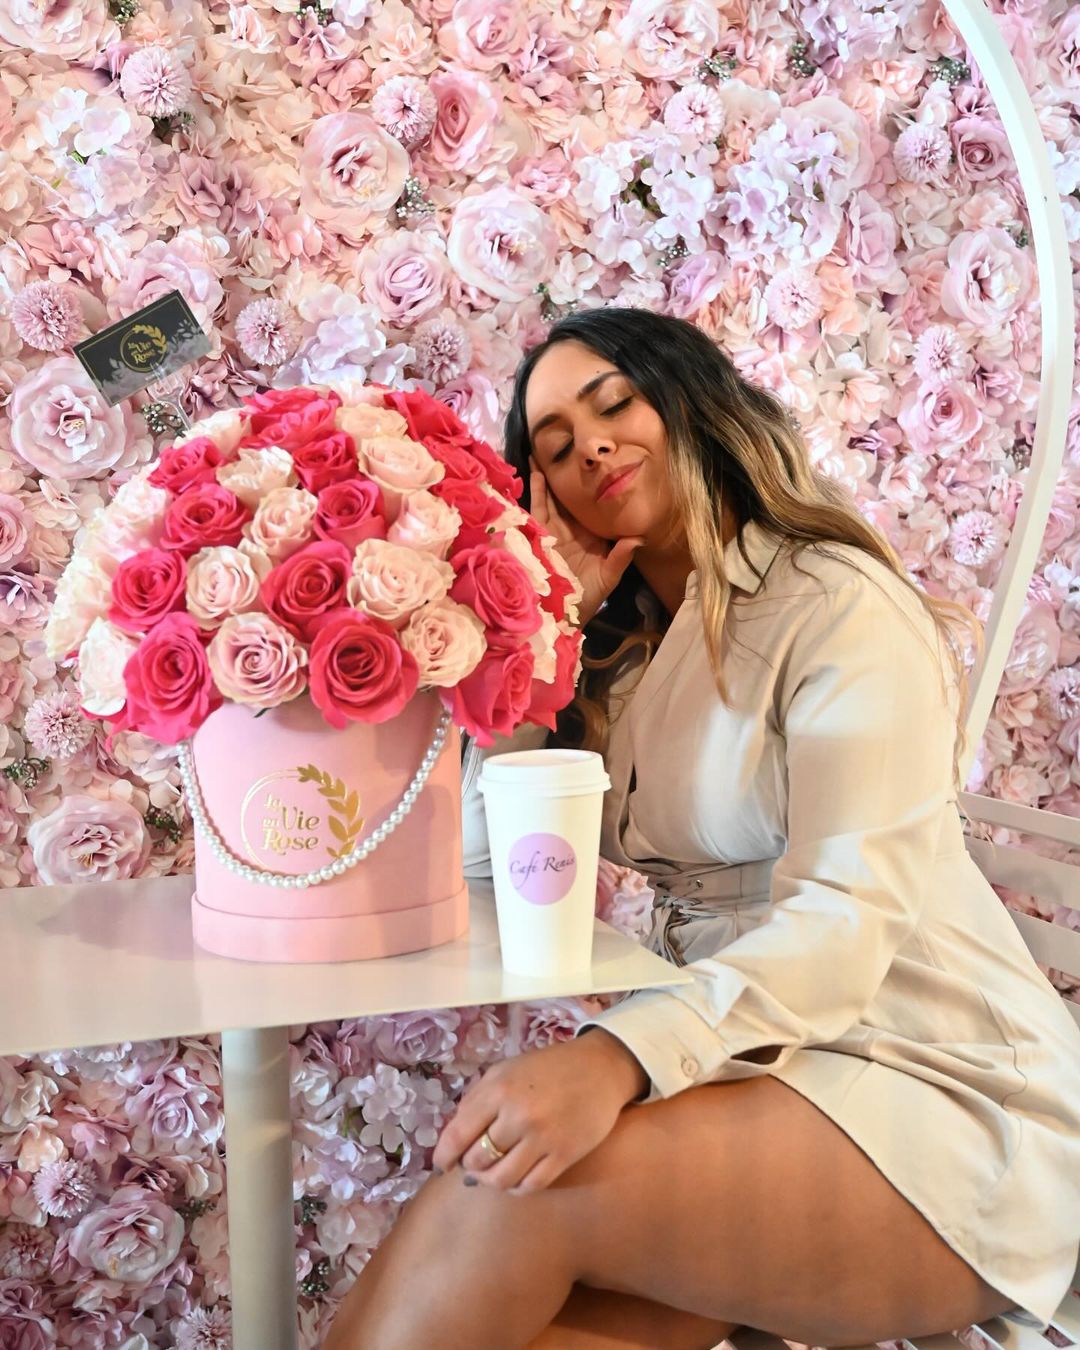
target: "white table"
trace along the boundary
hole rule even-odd
[[[227,1185],[234,1350],[294,1350],[297,1344],[288,1045],[290,1025],[423,1009],[534,1000],[687,983],[688,975],[597,920],[592,969],[586,976],[539,979],[511,975],[502,970],[490,881],[471,882],[471,926],[466,938],[424,952],[365,962],[318,965],[264,965],[226,960],[194,948],[190,920],[191,876],[122,883],[0,890],[0,1053],[7,1054],[221,1032],[227,1152]]]

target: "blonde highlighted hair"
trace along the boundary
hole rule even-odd
[[[506,455],[528,485],[529,438],[524,406],[527,383],[538,358],[554,343],[573,340],[585,345],[623,372],[640,395],[658,411],[667,432],[669,470],[676,510],[698,577],[707,651],[720,697],[726,694],[720,660],[721,637],[731,601],[731,587],[724,568],[724,511],[740,529],[751,521],[784,538],[796,552],[806,547],[829,553],[828,545],[849,545],[883,564],[916,596],[935,624],[944,658],[942,673],[956,683],[960,712],[954,749],[954,778],[964,743],[962,710],[967,706],[968,666],[981,649],[981,627],[972,612],[954,601],[928,595],[912,582],[894,548],[860,513],[843,487],[813,470],[803,439],[777,397],[743,379],[732,362],[702,331],[685,321],[639,309],[608,307],[577,313],[555,325],[544,342],[530,351],[518,371],[506,428]],[[631,567],[604,609],[586,628],[583,678],[577,697],[559,727],[562,738],[602,750],[607,738],[610,688],[636,651],[647,661],[663,633],[643,623],[634,599],[642,580]]]

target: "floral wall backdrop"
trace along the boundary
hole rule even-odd
[[[108,747],[79,716],[68,673],[45,658],[40,635],[54,586],[81,525],[173,433],[163,404],[106,408],[71,354],[72,343],[167,291],[179,288],[212,338],[212,353],[184,373],[182,403],[193,419],[257,389],[343,372],[431,389],[495,445],[515,363],[554,318],[575,306],[630,302],[694,319],[796,413],[817,464],[847,485],[928,590],[961,598],[985,617],[1025,479],[1037,396],[1040,300],[1021,195],[1000,120],[962,44],[936,3],[864,0],[413,0],[204,0],[4,0],[0,23],[0,886],[152,876],[191,868],[191,839],[173,754],[134,734]],[[221,1096],[213,1040],[118,1045],[0,1060],[0,1344],[218,1350],[229,1342]],[[581,1004],[461,1009],[294,1029],[296,1259],[306,1345],[424,1176],[440,1126],[471,1076],[494,1059],[571,1032]],[[1080,394],[1065,463],[1029,602],[970,786],[1019,802],[1080,816]],[[991,0],[1032,94],[1054,163],[1080,278],[1080,10],[1065,0]],[[600,909],[632,933],[643,928],[649,897],[635,877],[604,872]]]

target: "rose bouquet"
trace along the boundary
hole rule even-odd
[[[580,589],[546,535],[518,504],[522,487],[514,471],[443,404],[422,392],[403,393],[376,386],[321,386],[266,392],[205,420],[122,487],[85,532],[60,582],[45,639],[53,658],[75,657],[84,712],[170,745],[186,740],[225,699],[260,712],[308,693],[328,724],[379,723],[398,715],[417,691],[435,690],[457,724],[485,746],[526,720],[549,726],[574,692],[580,637],[573,626]]]
[[[358,959],[426,948],[459,936],[468,924],[468,894],[462,871],[459,726],[485,746],[526,720],[549,727],[572,695],[579,663],[578,585],[545,533],[518,504],[522,484],[510,467],[441,403],[424,393],[347,383],[268,392],[206,419],[123,486],[86,529],[60,582],[46,633],[50,652],[74,660],[82,705],[88,715],[180,748],[180,774],[196,827],[194,929],[199,944],[221,954],[273,961]]]

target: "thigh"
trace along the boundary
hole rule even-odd
[[[551,1325],[530,1344],[527,1350],[711,1350],[739,1329],[733,1324],[684,1312],[631,1295],[620,1294],[576,1284],[569,1298]]]
[[[763,1077],[691,1089],[671,1099],[625,1111],[609,1139],[557,1182],[568,1238],[575,1246],[576,1278],[587,1285],[639,1296],[705,1317],[755,1327],[805,1344],[842,1346],[958,1329],[1013,1306],[975,1273],[832,1120],[779,1079]]]

